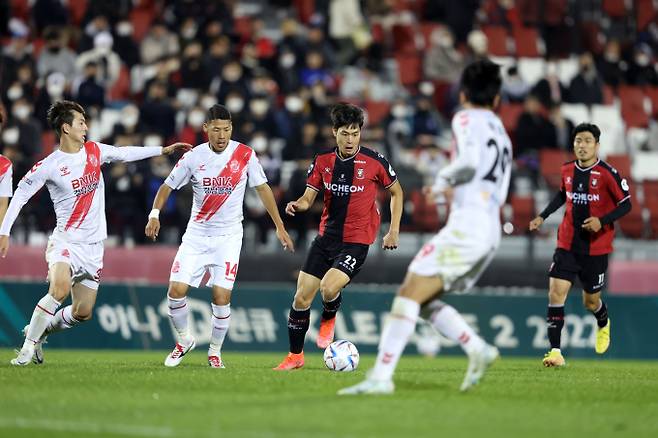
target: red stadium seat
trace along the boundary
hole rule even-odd
[[[399,54],[408,53],[413,54],[417,52],[415,41],[415,30],[414,26],[397,24],[392,27],[393,44],[394,48],[394,53]]]
[[[437,29],[441,28],[442,26],[435,22],[420,22],[420,30],[423,36],[425,48],[429,48],[432,44],[431,43],[431,37],[433,32]]]
[[[571,154],[565,151],[550,149],[543,149],[539,151],[540,171],[547,184],[553,189],[559,188],[561,183],[561,166],[566,162],[571,160]]]
[[[626,0],[603,0],[603,10],[609,17],[614,18],[621,18],[625,17],[627,12],[626,7]]]
[[[127,67],[122,63],[120,70],[119,78],[117,80],[110,90],[109,93],[109,98],[111,101],[118,100],[127,100],[130,96],[130,73]]]
[[[525,234],[528,229],[528,225],[531,220],[536,217],[535,204],[534,200],[532,196],[524,196],[512,195],[510,199],[510,204],[512,208],[512,219],[511,221],[514,227],[514,231],[513,234]]]
[[[69,14],[70,14],[71,24],[76,25],[80,25],[85,15],[87,8],[88,4],[88,0],[68,0]]]
[[[441,224],[438,212],[437,206],[426,202],[425,197],[419,190],[416,190],[411,193],[410,198],[413,208],[412,219],[415,227],[418,231],[427,232],[436,232],[439,228]]]
[[[658,117],[658,86],[648,86],[644,87],[644,91],[645,95],[649,98],[652,107],[650,117]]]
[[[252,22],[250,17],[246,16],[242,16],[240,17],[235,17],[233,23],[233,28],[236,35],[239,36],[241,42],[246,42],[252,39]]]
[[[619,86],[618,91],[619,97],[621,101],[621,106],[622,116],[628,127],[648,127],[649,118],[644,109],[644,93],[642,87],[630,86]]]
[[[658,180],[644,180],[642,183],[644,197],[645,203],[650,199],[654,199],[658,202]]]
[[[508,56],[510,55],[507,44],[509,35],[508,34],[507,29],[501,26],[483,26],[482,30],[488,38],[488,48],[489,54],[497,56]]]
[[[539,34],[536,28],[519,26],[513,29],[513,33],[516,49],[516,57],[537,57],[541,55],[538,48],[540,40]]]
[[[624,236],[631,238],[641,238],[645,236],[645,227],[641,207],[635,202],[630,212],[619,220],[618,224]]]
[[[654,0],[635,0],[636,16],[636,24],[638,31],[645,31],[648,25],[653,22],[658,21],[658,10],[654,4]]]
[[[389,113],[391,105],[391,103],[386,101],[368,101],[365,103],[365,107],[368,117],[368,123],[370,127],[376,126],[384,120]]]
[[[508,133],[514,132],[516,129],[518,120],[520,115],[523,111],[523,104],[514,104],[506,103],[501,105],[498,112],[501,120],[505,128]]]
[[[624,178],[630,178],[631,174],[631,160],[628,154],[611,154],[606,157],[605,161],[610,165],[616,169]]]
[[[650,217],[649,221],[650,227],[650,238],[658,238],[658,197],[652,197],[645,200],[645,207],[648,209]]]
[[[606,105],[612,105],[614,104],[614,100],[615,94],[614,90],[611,86],[607,85],[603,85],[603,104]]]
[[[420,56],[413,54],[396,54],[395,58],[398,64],[401,85],[408,86],[416,85],[421,80],[422,76],[421,72],[422,66],[422,62]]]
[[[133,38],[136,42],[140,42],[146,35],[154,18],[154,13],[152,9],[140,8],[135,8],[130,13],[130,20],[133,26]]]

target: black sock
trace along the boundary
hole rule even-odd
[[[339,294],[333,300],[328,302],[323,301],[323,305],[322,320],[329,320],[335,318],[336,314],[340,307],[342,300],[342,295],[339,291]]]
[[[290,352],[297,354],[302,352],[306,333],[308,330],[310,322],[310,308],[305,310],[296,310],[292,307],[289,312],[288,323],[288,329],[290,348]]]
[[[551,348],[555,348],[559,349],[560,347],[561,332],[564,325],[564,305],[558,307],[556,306],[549,306],[547,313],[547,328],[548,336]]]
[[[592,312],[595,317],[596,317],[598,326],[600,328],[605,327],[608,321],[608,315],[606,303],[601,300],[601,306],[599,310],[595,312]]]

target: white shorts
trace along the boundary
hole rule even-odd
[[[456,227],[446,226],[421,248],[409,266],[408,271],[421,276],[440,276],[444,284],[444,292],[466,292],[473,286],[494,257],[498,242],[489,242],[485,239]]]
[[[209,281],[205,284],[209,287],[218,286],[225,289],[232,290],[237,274],[242,242],[242,232],[233,234],[220,236],[191,236],[185,235],[173,262],[170,275],[170,282],[179,282],[198,288],[207,270],[210,275]]]
[[[102,241],[94,243],[68,242],[62,237],[54,234],[49,237],[45,255],[49,270],[56,263],[65,263],[69,265],[71,270],[71,278],[72,284],[79,283],[94,290],[98,290],[103,267],[103,263],[104,245]]]

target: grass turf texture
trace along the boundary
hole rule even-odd
[[[82,436],[325,437],[439,436],[444,437],[654,437],[658,436],[658,362],[568,359],[568,367],[561,369],[543,369],[540,359],[503,358],[492,367],[483,382],[470,393],[463,394],[458,391],[466,366],[465,357],[443,357],[428,359],[415,356],[402,357],[396,377],[396,393],[391,396],[335,396],[337,390],[360,381],[374,361],[374,356],[362,356],[359,370],[351,373],[330,372],[324,366],[320,353],[307,354],[305,369],[288,372],[275,372],[271,370],[285,354],[224,353],[227,369],[209,369],[204,352],[195,350],[174,370],[161,365],[167,352],[98,351],[47,350],[45,365],[21,368],[11,367],[8,362],[14,355],[12,350],[0,350],[0,437],[33,436]]]

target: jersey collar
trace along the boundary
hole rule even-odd
[[[595,163],[590,166],[586,168],[581,168],[578,164],[578,160],[575,161],[575,167],[579,170],[584,171],[588,171],[590,170],[600,163],[600,157]]]
[[[353,159],[359,154],[360,150],[360,144],[356,152],[350,157],[345,159],[341,157],[338,151],[338,147],[335,148],[335,154],[338,159],[343,162],[348,161]]]

